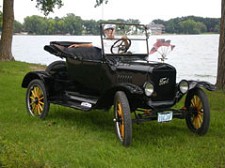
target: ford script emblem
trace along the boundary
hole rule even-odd
[[[166,78],[161,78],[159,81],[159,86],[165,85],[169,83],[169,78],[168,78],[164,77]]]

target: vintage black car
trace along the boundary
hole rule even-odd
[[[26,97],[26,107],[29,114],[43,119],[48,114],[50,103],[66,106],[86,111],[94,109],[103,109],[108,110],[114,107],[114,118],[111,120],[115,123],[116,133],[119,139],[124,146],[129,146],[132,141],[132,124],[147,121],[157,120],[159,122],[167,122],[175,118],[185,119],[188,127],[191,131],[199,135],[203,135],[208,131],[210,120],[210,107],[204,89],[211,90],[215,90],[215,86],[207,82],[202,81],[186,80],[176,81],[176,70],[173,66],[161,61],[157,62],[152,62],[147,59],[149,53],[148,38],[149,34],[145,25],[133,24],[101,23],[99,40],[102,47],[81,47],[67,48],[72,44],[89,44],[89,42],[52,41],[43,48],[50,53],[63,59],[52,63],[43,71],[30,72],[26,74],[22,82],[22,87],[27,88]],[[115,36],[112,40],[105,37],[105,27],[110,27],[111,24],[111,30],[114,30]],[[184,106],[180,109],[174,109],[173,106],[186,94]],[[108,50],[105,45],[108,41],[112,44]]]

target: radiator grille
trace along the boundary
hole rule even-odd
[[[176,86],[176,70],[173,68],[166,67],[162,68],[158,68],[153,71],[152,82],[153,80],[155,92],[154,96],[155,95],[152,99],[156,101],[166,100],[170,100],[174,99],[174,98],[176,91],[175,92]]]

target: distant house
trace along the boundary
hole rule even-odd
[[[165,31],[165,26],[161,24],[156,24],[153,22],[151,22],[148,26],[148,28],[151,32],[152,35],[160,35],[164,33]]]

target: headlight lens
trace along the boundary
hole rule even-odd
[[[147,82],[144,84],[144,88],[146,96],[151,96],[154,91],[154,87],[151,83]]]
[[[189,89],[189,85],[187,81],[186,80],[182,80],[179,84],[179,88],[180,92],[184,94],[187,93],[188,89]]]

